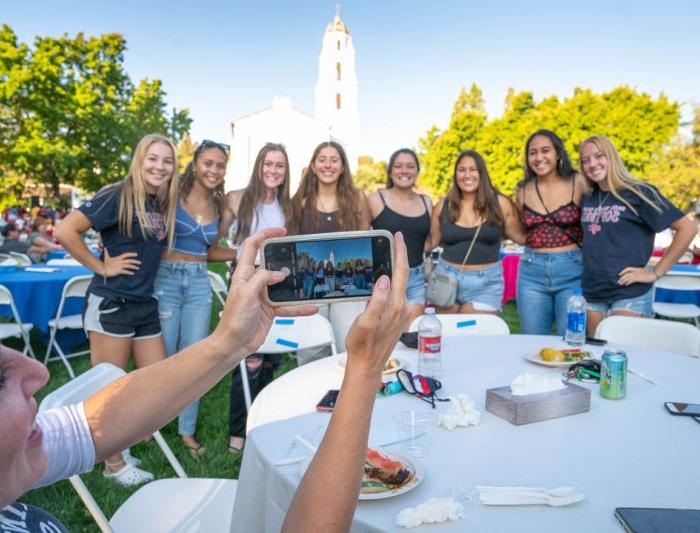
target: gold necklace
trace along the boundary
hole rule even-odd
[[[598,209],[600,209],[608,198],[610,194],[610,191],[608,191],[604,198],[601,201],[601,190],[599,187],[598,192],[598,201],[599,199],[598,205]]]

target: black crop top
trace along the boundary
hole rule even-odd
[[[384,207],[377,217],[372,222],[373,229],[383,229],[389,231],[393,236],[398,230],[402,232],[406,244],[409,263],[409,267],[413,268],[423,263],[423,253],[426,239],[430,231],[430,218],[429,209],[425,199],[421,194],[421,197],[425,206],[425,212],[417,217],[407,216],[400,214],[388,207],[382,194],[378,192]]]
[[[457,264],[462,264],[476,232],[477,226],[468,228],[450,222],[447,216],[446,207],[443,207],[440,217],[440,226],[443,250],[441,258],[446,261]],[[474,265],[493,263],[499,261],[501,243],[503,236],[503,228],[489,222],[484,222],[471,252],[469,259],[465,264]]]

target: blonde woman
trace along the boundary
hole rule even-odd
[[[69,214],[56,228],[55,235],[72,256],[96,273],[89,287],[84,314],[84,326],[89,335],[92,365],[109,362],[125,370],[132,354],[139,368],[165,359],[165,348],[161,332],[157,301],[154,297],[154,283],[164,247],[173,240],[177,191],[177,166],[176,151],[172,142],[159,134],[148,134],[137,144],[126,179],[101,190],[94,198]],[[126,487],[153,480],[152,474],[138,468],[138,461],[129,455],[117,454],[106,459],[104,475]],[[80,235],[91,228],[100,232],[104,250],[100,258],[93,256]]]
[[[582,288],[588,304],[587,333],[593,335],[600,321],[608,315],[652,316],[652,284],[666,274],[682,255],[695,235],[695,227],[692,221],[658,192],[655,187],[632,176],[626,168],[612,142],[605,136],[591,136],[583,142],[580,149],[580,164],[585,177],[593,186],[591,193],[582,197],[583,257]],[[654,235],[669,227],[675,232],[672,242],[655,268],[650,269],[646,267],[653,251]]]

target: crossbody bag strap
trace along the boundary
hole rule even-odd
[[[470,255],[474,245],[477,239],[482,225],[481,221],[477,227],[477,228],[474,236],[466,254],[462,263],[462,265],[465,265]]]

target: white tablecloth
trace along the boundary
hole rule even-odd
[[[465,508],[466,518],[458,522],[426,527],[417,531],[621,531],[613,515],[615,506],[697,508],[700,504],[700,424],[688,417],[669,416],[663,405],[663,401],[700,401],[700,359],[633,348],[627,349],[630,367],[658,381],[656,386],[629,374],[627,398],[618,402],[600,398],[596,384],[582,384],[592,390],[591,412],[517,427],[484,410],[485,389],[509,385],[515,376],[525,371],[558,374],[562,370],[535,366],[523,358],[545,346],[557,346],[561,341],[552,337],[511,335],[443,339],[443,396],[469,393],[483,414],[480,426],[450,431],[437,428],[430,454],[421,460],[426,472],[425,480],[414,490],[394,498],[358,503],[351,531],[396,531],[395,516],[401,509],[418,504],[430,498],[451,496],[456,485],[491,485],[576,486],[588,499],[571,507],[492,507],[469,503]],[[278,531],[300,478],[298,468],[272,466],[272,462],[287,458],[294,436],[326,423],[330,415],[311,413],[257,427],[248,435],[233,515],[232,531]],[[329,358],[290,372],[269,386],[265,406],[276,406],[276,416],[309,413],[326,390],[338,386],[343,375]],[[431,410],[427,404],[404,393],[376,400],[371,431],[380,431],[393,426],[392,415],[404,409]]]

